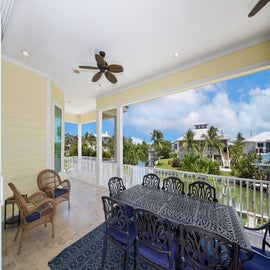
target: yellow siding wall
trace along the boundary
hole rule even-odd
[[[10,62],[6,59],[2,59],[2,153],[2,174],[4,178],[4,200],[13,194],[7,184],[12,181],[22,193],[31,194],[38,190],[36,179],[38,173],[47,167],[47,88],[49,88],[51,98],[50,102],[51,114],[51,133],[53,130],[54,104],[58,105],[64,111],[64,95],[56,85],[52,84],[47,87],[47,77],[43,75]],[[51,154],[50,164],[53,169],[53,147],[49,151]],[[50,136],[50,145],[53,146],[53,132]]]
[[[25,193],[37,190],[36,177],[39,171],[45,167],[46,163],[46,81],[46,77],[28,70],[6,61],[2,59],[2,174],[4,178],[4,198],[12,194],[11,190],[8,186],[8,182],[13,182],[21,192]]]
[[[95,113],[90,113],[83,115],[77,115],[66,113],[65,113],[64,117],[64,121],[67,122],[75,123],[79,124],[77,123],[95,122],[96,120],[96,113],[94,112]]]

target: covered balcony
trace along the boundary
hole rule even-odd
[[[80,172],[74,169],[66,172],[66,176],[71,180],[72,189],[71,194],[71,207],[69,211],[66,203],[60,204],[57,208],[55,222],[55,236],[53,240],[50,236],[50,228],[49,224],[46,229],[42,226],[36,228],[26,235],[23,244],[22,254],[17,256],[18,240],[14,243],[14,238],[17,228],[17,224],[13,225],[8,225],[7,229],[3,231],[2,238],[3,247],[2,262],[2,269],[8,270],[19,269],[29,269],[35,267],[35,269],[49,269],[48,262],[52,259],[64,249],[85,235],[103,222],[104,222],[104,216],[102,207],[101,196],[110,194],[104,179],[104,187],[99,187],[94,184],[95,178],[88,172],[84,170]],[[135,181],[139,182],[143,173],[148,172],[147,170],[133,166],[129,166],[125,168],[127,175],[133,179],[133,185]],[[262,239],[262,235],[257,233],[252,233],[248,232],[248,234],[251,244],[261,248]],[[233,183],[238,179],[212,179],[216,183],[226,182],[231,183],[229,191],[234,192]],[[246,214],[245,207],[246,199],[241,202],[238,196],[236,204],[242,203],[242,211],[239,206],[239,214]],[[169,172],[163,171],[154,171],[162,177],[169,175]],[[250,210],[249,223],[253,222],[254,216]],[[187,174],[186,177],[189,178],[199,177],[199,175]],[[246,194],[244,186],[241,192],[244,198]],[[224,197],[225,204],[229,198]],[[261,199],[265,200],[266,192]],[[219,196],[222,190],[218,189]],[[74,176],[76,176],[81,175],[80,179]],[[267,202],[269,207],[269,195]],[[137,176],[133,173],[137,171]],[[231,199],[234,196],[229,195]],[[250,192],[253,192],[251,187]]]
[[[214,0],[209,0],[199,3],[192,1],[174,1],[170,4],[163,1],[137,1],[133,3],[121,0],[115,2],[101,1],[97,2],[80,0],[71,2],[47,0],[49,1],[1,1],[2,27],[1,90],[1,157],[0,214],[3,222],[3,206],[6,199],[13,194],[7,184],[13,182],[23,194],[30,194],[38,190],[36,178],[39,172],[46,168],[54,169],[72,180],[71,210],[67,210],[66,204],[58,205],[56,215],[56,238],[52,240],[38,230],[25,238],[25,248],[20,256],[16,255],[17,247],[13,240],[15,228],[11,226],[5,230],[1,229],[2,244],[0,248],[3,269],[28,269],[34,266],[38,269],[48,269],[47,262],[65,247],[104,221],[100,196],[108,193],[107,186],[108,179],[113,176],[122,176],[127,187],[140,183],[143,175],[152,170],[163,178],[172,172],[143,167],[123,165],[123,113],[126,107],[132,104],[222,81],[270,68],[270,46],[269,3],[255,17],[249,18],[248,14],[252,7],[246,7],[245,1],[226,0],[221,4]],[[194,179],[207,179],[217,187],[221,203],[232,205],[247,224],[255,225],[270,217],[269,186],[267,182],[256,180],[177,172],[187,183]],[[81,137],[81,124],[91,122],[97,122],[97,158],[94,160],[83,157],[79,151],[78,157],[68,159],[64,157],[64,122],[73,122],[79,125],[78,141]],[[95,65],[95,53],[100,50],[106,50],[108,63],[123,65],[125,72],[117,75],[118,84],[110,84],[103,75],[104,80],[91,82],[93,75],[78,69],[79,65]],[[115,163],[102,161],[102,120],[112,114],[115,116]],[[170,58],[180,48],[180,58]],[[255,235],[256,239],[260,241],[260,235]]]

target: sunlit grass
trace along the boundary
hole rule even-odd
[[[170,165],[169,165],[168,161],[171,161],[172,164],[172,159],[170,158],[167,159],[160,159],[158,163],[155,167],[161,169],[175,170],[179,169],[177,167],[173,167]],[[225,176],[232,176],[231,173],[232,172],[226,171],[220,171],[220,175]]]
[[[171,160],[172,162],[172,159],[170,158],[166,159],[160,159],[158,165],[157,163],[156,168],[163,169],[173,170],[177,170],[179,168],[173,167],[167,163],[169,162],[167,161]]]

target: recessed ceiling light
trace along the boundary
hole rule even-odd
[[[176,57],[177,57],[181,54],[179,52],[175,52],[174,55]]]
[[[73,69],[73,71],[75,74],[79,74],[81,72],[79,70],[75,69]]]
[[[25,50],[21,50],[21,54],[27,57],[31,56],[30,55],[30,53],[29,52]]]

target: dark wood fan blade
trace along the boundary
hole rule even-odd
[[[100,69],[98,67],[90,66],[79,66],[79,68],[86,69]]]
[[[115,84],[117,81],[117,79],[115,75],[108,71],[106,71],[105,74],[106,78],[112,83]]]
[[[109,65],[107,66],[107,70],[111,72],[118,73],[123,72],[123,67],[120,65],[114,64]]]
[[[100,71],[98,72],[93,76],[92,81],[92,82],[96,82],[97,81],[101,78],[102,74],[102,72]]]
[[[103,57],[98,54],[95,54],[95,58],[98,66],[104,68],[108,65],[107,64],[105,60],[104,61]]]
[[[248,17],[252,17],[253,16],[263,8],[270,0],[259,0],[252,10],[250,12],[248,15]]]

